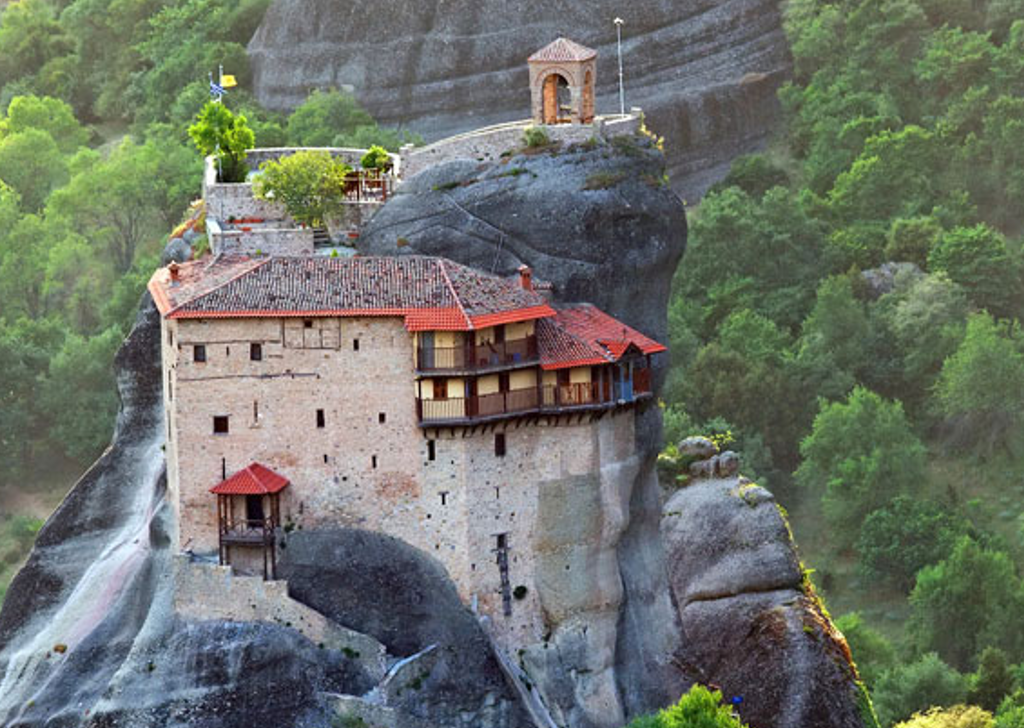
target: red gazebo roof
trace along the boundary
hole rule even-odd
[[[279,492],[289,485],[288,479],[257,463],[253,463],[213,488],[209,492],[219,495],[253,495],[274,494]]]

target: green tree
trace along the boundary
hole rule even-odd
[[[711,187],[709,192],[719,192],[733,186],[738,187],[755,199],[761,198],[766,191],[777,186],[787,186],[789,182],[789,177],[785,171],[771,162],[768,158],[761,154],[752,154],[738,156],[732,163],[729,172],[724,179]]]
[[[944,272],[955,282],[962,286],[971,300],[998,317],[1012,317],[1021,311],[1021,292],[1022,280],[1020,267],[1010,254],[1006,241],[1002,234],[986,225],[982,224],[969,228],[955,228],[942,236],[929,255],[928,262],[930,270]]]
[[[261,173],[254,183],[254,192],[258,197],[283,203],[289,215],[299,222],[314,227],[320,227],[339,209],[344,199],[345,177],[353,171],[347,164],[333,158],[329,152],[322,150],[303,150],[274,161],[263,162],[260,167]]]
[[[29,212],[35,212],[42,208],[52,190],[66,184],[68,177],[67,164],[56,143],[46,131],[30,129],[3,138],[0,142],[0,179],[18,192],[24,209]]]
[[[330,146],[337,135],[351,133],[362,127],[372,127],[375,121],[359,104],[352,95],[332,89],[327,91],[314,90],[300,106],[289,116],[286,133],[289,143],[296,146],[323,147]]]
[[[991,453],[997,448],[1010,446],[1015,442],[1024,416],[1024,359],[1014,329],[996,322],[988,314],[978,314],[969,319],[963,341],[955,353],[945,361],[935,388],[935,396],[938,409],[947,419],[950,438],[954,445],[971,448],[983,453]]]
[[[112,328],[88,339],[71,333],[50,363],[48,374],[39,388],[41,410],[51,423],[50,438],[69,457],[83,464],[87,463],[97,456],[110,440],[112,430],[109,425],[114,419],[118,406],[113,372],[110,364],[122,340],[121,331]]]
[[[892,222],[888,235],[884,253],[887,260],[899,262],[912,262],[922,268],[926,267],[929,253],[944,231],[934,216],[911,218],[898,218]]]
[[[73,152],[88,142],[89,134],[79,123],[69,105],[60,99],[30,95],[14,97],[8,108],[6,118],[0,119],[0,137],[19,133],[33,129],[45,131],[51,136],[61,153],[66,154]]]
[[[1012,694],[1003,699],[998,708],[996,715],[995,728],[1024,728],[1024,688],[1017,688]]]
[[[895,649],[883,635],[866,624],[859,612],[852,612],[836,619],[835,624],[847,641],[860,675],[869,687],[873,686],[884,672],[897,664]]]
[[[7,6],[0,17],[0,86],[20,78],[34,75],[51,59],[69,53],[72,49],[72,43],[64,33],[56,20],[52,6],[43,0],[17,0]]]
[[[896,495],[915,492],[924,475],[925,448],[909,426],[900,403],[887,401],[869,390],[858,386],[845,402],[822,403],[810,435],[799,445],[803,461],[795,474],[797,483],[821,496],[825,518],[835,530],[837,543],[842,546],[852,545],[860,525],[868,514],[881,507]]]
[[[963,536],[957,543],[951,555],[939,564],[923,568],[918,574],[916,584],[910,598],[912,613],[908,628],[910,639],[918,649],[935,651],[954,666],[965,668],[980,650],[989,646],[998,646],[1018,655],[1023,642],[1018,622],[1021,606],[1021,589],[1012,560],[1004,552],[985,549],[968,536]]]
[[[391,168],[392,162],[387,150],[378,145],[372,145],[362,157],[360,164],[363,169],[373,169],[385,171]]]
[[[996,711],[1005,697],[1012,692],[1014,684],[1014,678],[1009,666],[1006,653],[996,647],[989,646],[984,649],[979,658],[978,670],[970,678],[970,685],[967,698],[969,703],[980,706],[991,712]]]
[[[934,653],[927,653],[914,662],[895,667],[882,675],[872,694],[875,708],[881,725],[888,726],[908,718],[915,713],[934,707],[947,707],[961,704],[966,697],[967,685],[964,676],[944,662]]]
[[[248,168],[245,162],[247,151],[253,147],[255,139],[253,132],[248,126],[245,115],[235,115],[223,104],[210,101],[204,107],[197,117],[196,123],[189,127],[189,135],[202,156],[216,156],[220,170],[219,174],[221,182],[244,182],[248,173]]]
[[[935,564],[948,557],[960,537],[968,532],[969,524],[961,517],[945,510],[932,501],[920,501],[904,496],[897,496],[886,506],[869,514],[861,527],[857,545],[861,570],[869,579],[885,581],[908,593],[913,586],[916,574],[924,566]]]
[[[734,716],[731,709],[722,703],[722,694],[717,690],[710,690],[701,685],[697,684],[681,697],[677,703],[652,716],[645,716],[630,723],[628,728],[744,728],[744,724]]]
[[[915,72],[931,103],[936,104],[963,96],[970,87],[983,85],[989,81],[995,63],[996,49],[986,34],[966,31],[959,27],[945,27],[929,35],[922,57],[916,63]]]
[[[917,713],[908,720],[897,724],[894,728],[993,728],[993,719],[991,713],[976,706],[957,705],[950,708],[934,708],[923,713]]]
[[[804,322],[798,346],[798,360],[805,374],[803,379],[815,382],[814,391],[827,398],[836,398],[844,396],[868,364],[871,354],[868,343],[871,337],[871,328],[865,305],[856,298],[851,276],[837,276],[824,280],[818,288],[814,307]]]

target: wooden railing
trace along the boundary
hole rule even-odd
[[[538,350],[536,336],[496,343],[491,342],[480,344],[469,343],[454,347],[422,347],[418,349],[417,365],[418,371],[468,370],[506,366],[535,362],[538,358]]]
[[[238,543],[254,543],[259,544],[273,542],[276,525],[271,517],[257,520],[243,519],[220,519],[220,532],[222,540],[227,543],[233,542]]]

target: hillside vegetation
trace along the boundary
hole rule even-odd
[[[1024,312],[1024,4],[1018,0],[846,0],[789,0],[785,20],[795,62],[793,80],[779,92],[787,120],[777,142],[764,154],[740,158],[693,215],[689,248],[675,280],[670,313],[673,363],[665,398],[668,442],[694,432],[714,435],[744,453],[745,471],[773,488],[790,509],[806,559],[845,632],[886,727],[919,711],[967,702],[998,714],[997,726],[1020,726],[1022,696],[1008,697],[1024,678],[1022,559],[1024,552],[1024,335],[1019,322]],[[662,459],[669,477],[678,476],[672,447]],[[912,725],[947,725],[935,716],[923,716]]]

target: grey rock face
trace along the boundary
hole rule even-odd
[[[734,478],[702,481],[676,492],[663,508],[662,533],[668,558],[671,583],[684,635],[677,659],[692,680],[719,685],[727,699],[743,698],[738,710],[745,722],[763,728],[804,728],[811,726],[860,728],[864,726],[863,701],[847,645],[806,589],[789,529],[768,490]]]
[[[789,61],[777,0],[637,0],[631,3],[470,0],[411,2],[404,0],[357,0],[346,4],[322,0],[275,0],[249,46],[258,99],[272,108],[294,108],[312,88],[348,88],[382,123],[410,127],[431,140],[490,124],[530,117],[530,100],[526,57],[561,34],[599,50],[597,112],[607,114],[619,111],[615,16],[625,19],[623,46],[627,106],[642,105],[653,128],[666,136],[674,185],[689,198],[695,198],[720,176],[733,157],[758,146],[768,137],[776,112],[775,90],[788,71]]]
[[[192,256],[191,240],[187,240],[184,236],[179,238],[172,238],[165,247],[161,257],[161,265],[168,265],[171,261],[181,263],[188,261]],[[193,240],[198,235],[190,230],[186,232],[186,236],[191,235]]]
[[[678,449],[681,456],[686,456],[695,458],[699,460],[709,459],[718,453],[718,447],[708,438],[697,436],[684,438],[678,445]]]

